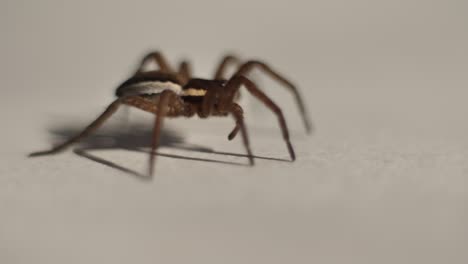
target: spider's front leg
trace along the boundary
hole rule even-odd
[[[238,70],[233,76],[246,76],[255,68],[259,69],[278,82],[287,88],[292,92],[294,96],[303,120],[304,125],[306,129],[307,133],[309,133],[313,130],[313,126],[307,110],[300,94],[298,90],[294,84],[283,76],[271,68],[270,66],[263,62],[254,60],[250,60],[241,65]]]
[[[292,161],[296,158],[294,150],[290,141],[289,133],[285,119],[280,108],[265,94],[251,81],[242,75],[238,75],[231,78],[228,82],[225,87],[225,91],[220,99],[219,105],[221,110],[225,107],[232,104],[236,93],[237,93],[241,86],[245,86],[249,92],[259,100],[267,107],[274,112],[278,119],[280,127],[282,132],[283,138],[287,145],[288,150]],[[240,129],[236,126],[229,136],[229,137],[234,137],[237,132]]]
[[[235,103],[229,101],[227,105],[222,105],[221,99],[225,93],[225,88],[218,83],[211,81],[205,84],[212,84],[205,87],[207,89],[200,106],[198,113],[199,117],[205,118],[211,115],[220,115],[231,114],[234,118],[236,122],[235,130],[241,130],[242,140],[248,156],[250,165],[254,165],[254,161],[247,132],[244,121],[242,108]]]
[[[240,60],[237,56],[230,54],[228,54],[223,57],[220,62],[216,69],[214,76],[215,81],[216,80],[220,80],[229,79],[225,77],[225,75],[227,67],[233,64],[237,66],[238,65],[240,64]]]
[[[238,128],[241,132],[244,146],[245,146],[249,159],[250,165],[254,165],[254,161],[252,153],[250,148],[250,144],[247,132],[244,121],[243,112],[242,108],[238,105],[234,103],[233,103],[230,108],[231,108],[230,112],[234,117],[236,121],[236,128]]]

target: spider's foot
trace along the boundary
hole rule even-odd
[[[47,155],[54,154],[60,151],[56,149],[50,149],[52,150],[41,151],[35,152],[28,154],[28,157],[35,157]]]
[[[290,142],[287,143],[289,153],[291,158],[291,160],[292,162],[296,160],[296,156],[293,148]]]
[[[249,164],[250,166],[254,166],[255,162],[254,161],[254,157],[250,151],[249,151],[247,156],[249,159]]]

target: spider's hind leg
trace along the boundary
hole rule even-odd
[[[32,157],[45,155],[54,154],[64,150],[71,145],[79,141],[98,129],[104,122],[118,110],[119,106],[121,106],[123,102],[123,98],[119,98],[109,105],[105,111],[79,134],[56,146],[49,150],[45,151],[36,152],[29,154],[29,157]]]

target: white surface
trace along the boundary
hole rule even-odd
[[[301,1],[269,4],[237,2],[233,4],[205,1],[188,4],[141,1],[133,4],[102,1],[82,1],[71,3],[48,1],[2,1],[1,97],[0,200],[0,263],[467,263],[468,227],[468,140],[467,103],[468,71],[466,3],[459,1],[315,1],[312,5]],[[306,99],[317,129],[312,137],[305,136],[290,95],[265,77],[255,76],[282,107],[288,118],[298,159],[295,163],[257,158],[255,167],[241,166],[248,161],[243,157],[186,150],[172,147],[179,141],[221,152],[245,153],[238,140],[230,142],[225,139],[233,124],[231,119],[195,120],[171,120],[167,123],[168,143],[160,151],[167,155],[158,157],[155,178],[148,183],[133,175],[80,156],[71,151],[56,156],[28,159],[26,153],[49,147],[57,138],[50,129],[66,134],[84,126],[112,100],[113,88],[126,78],[144,52],[159,47],[172,60],[182,55],[193,59],[197,76],[209,76],[221,52],[233,49],[245,56],[265,59],[298,83]],[[254,152],[258,156],[283,159],[288,157],[274,117],[253,100],[243,98]],[[140,146],[147,140],[148,127],[118,125],[114,123],[87,142]],[[87,154],[137,172],[145,172],[147,153],[111,148],[91,151]],[[130,118],[150,122],[152,117],[132,110]],[[175,24],[174,13],[181,19]]]

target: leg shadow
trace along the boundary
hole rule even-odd
[[[102,128],[82,141],[77,143],[77,147],[73,150],[75,154],[82,158],[90,160],[112,168],[142,180],[149,180],[153,177],[138,172],[90,153],[96,150],[121,149],[149,153],[149,151],[145,151],[151,144],[152,131],[147,124],[135,123],[137,124],[127,124],[123,127],[111,127],[107,126]],[[165,147],[207,153],[215,153],[212,149],[200,146],[185,144],[182,134],[168,128],[164,128],[161,132],[160,147]],[[180,155],[157,152],[156,155],[171,158],[196,161],[216,163],[228,165],[243,166],[250,166],[247,164],[211,159],[190,157]],[[61,142],[80,132],[82,128],[69,126],[50,130],[50,133],[54,135],[57,141]],[[239,154],[239,156],[248,156]]]
[[[171,146],[172,148],[191,151],[195,151],[197,152],[215,154],[220,155],[231,156],[248,158],[248,155],[244,154],[234,153],[230,152],[226,152],[216,151],[212,149],[208,148],[196,147],[194,148],[187,144],[182,145],[178,144],[173,144],[175,145]],[[253,155],[254,159],[260,159],[273,161],[288,162],[292,162],[291,160],[287,159],[269,157]]]

